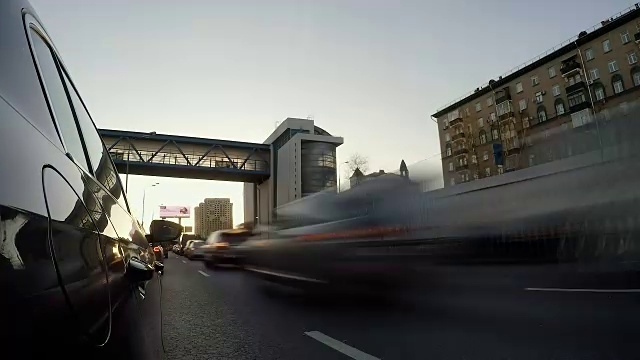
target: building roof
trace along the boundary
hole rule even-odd
[[[497,89],[507,84],[525,74],[543,65],[556,58],[560,57],[597,38],[620,26],[632,21],[640,16],[640,6],[637,2],[635,5],[628,8],[614,16],[589,29],[591,31],[582,31],[580,34],[569,39],[557,46],[500,76],[497,80],[492,80],[476,89],[471,93],[447,105],[436,112],[431,116],[437,118],[469,102],[488,94],[493,89]]]
[[[358,168],[356,168],[353,173],[350,177],[350,178],[359,177],[363,177],[364,175],[360,169]]]

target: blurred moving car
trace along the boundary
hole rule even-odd
[[[114,163],[104,144],[72,76],[32,6],[25,0],[0,1],[0,43],[3,50],[0,59],[0,210],[0,305],[3,310],[0,343],[5,358],[19,357],[23,358],[164,359],[161,334],[160,279],[156,274],[163,269],[149,243],[169,243],[180,236],[182,227],[169,222],[153,223],[148,236],[131,213],[127,198]]]
[[[368,181],[351,190],[337,194],[328,192],[315,194],[278,208],[278,221],[271,227],[242,244],[237,250],[244,258],[244,268],[268,280],[300,287],[342,292],[373,293],[382,294],[408,288],[414,280],[414,268],[409,256],[415,248],[407,230],[409,226],[411,206],[407,206],[407,199],[414,197],[420,190],[407,179],[394,175],[384,179]]]
[[[200,248],[206,243],[202,240],[190,240],[187,244],[184,251],[184,256],[188,258],[190,260],[199,260],[204,259],[204,254]]]
[[[207,267],[214,268],[220,265],[230,265],[241,266],[243,256],[241,252],[237,251],[239,245],[246,241],[252,234],[251,230],[243,229],[229,229],[227,230],[221,230],[213,232],[208,238],[205,245],[200,248],[204,255],[205,263]]]
[[[180,255],[184,255],[184,251],[189,241],[194,240],[202,240],[204,239],[199,239],[198,235],[192,234],[183,234],[178,244],[179,245],[178,252],[176,252]]]

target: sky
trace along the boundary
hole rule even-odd
[[[255,142],[262,142],[285,117],[313,118],[319,127],[345,140],[338,150],[339,164],[356,152],[369,158],[369,170],[396,170],[402,158],[409,164],[420,162],[439,168],[439,144],[437,127],[429,116],[442,106],[503,73],[633,4],[622,0],[542,0],[531,2],[500,0],[435,1],[325,0],[180,0],[30,0],[61,55],[98,127]],[[230,197],[234,205],[234,223],[242,222],[242,184],[236,183],[130,176],[128,194],[135,214],[141,217],[144,189],[157,182],[161,184],[146,191],[145,222],[149,221],[158,204],[195,205],[206,197]]]

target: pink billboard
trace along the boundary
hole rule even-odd
[[[160,218],[190,218],[190,207],[186,206],[174,206],[160,205],[160,210],[159,214]]]

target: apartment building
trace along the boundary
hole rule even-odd
[[[640,97],[640,13],[640,6],[636,4],[631,7],[566,41],[534,59],[479,87],[469,94],[447,105],[431,116],[437,120],[442,154],[442,166],[445,187],[517,170],[553,160],[553,154],[533,153],[526,149],[572,129],[583,127],[597,126],[597,119],[607,118],[608,111],[637,101]]]
[[[218,230],[229,229],[233,228],[233,205],[229,198],[207,198],[195,208],[195,219],[194,224],[195,230],[195,234],[205,239],[210,233]]]

